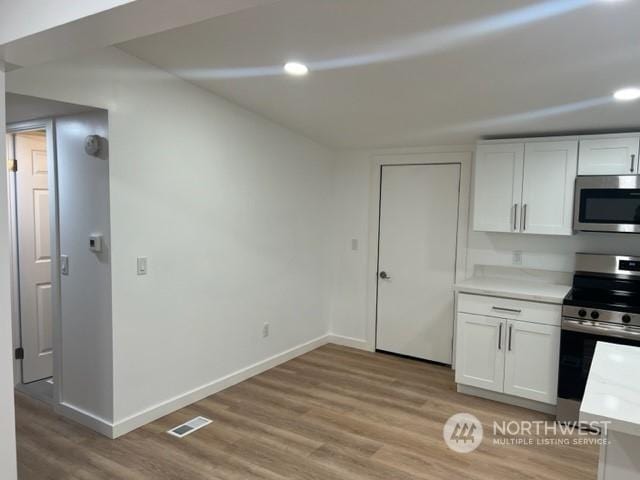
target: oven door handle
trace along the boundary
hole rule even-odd
[[[604,336],[609,336],[629,339],[640,340],[640,328],[636,328],[627,326],[607,325],[607,326],[596,324],[592,322],[574,320],[563,318],[562,323],[562,330],[567,330],[582,333],[592,334]]]

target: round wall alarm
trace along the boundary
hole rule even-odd
[[[85,138],[84,146],[85,152],[89,155],[96,156],[100,152],[101,144],[101,137],[98,135],[90,135]]]

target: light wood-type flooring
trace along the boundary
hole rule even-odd
[[[458,479],[494,480],[531,479],[591,480],[596,478],[598,448],[594,446],[493,446],[493,420],[553,420],[548,415],[456,393],[452,370],[448,368],[380,353],[371,353],[333,345],[326,345],[134,431],[116,440],[110,440],[53,414],[47,405],[20,394],[16,396],[19,479],[110,479],[178,479],[182,480],[199,479],[347,479],[351,480]],[[448,416],[461,412],[473,413],[482,421],[485,433],[483,443],[472,453],[462,454],[449,450],[443,440],[442,427]],[[213,419],[212,424],[182,439],[165,434],[166,430],[198,415]]]

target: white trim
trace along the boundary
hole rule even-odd
[[[113,433],[114,428],[112,423],[104,419],[73,405],[63,402],[60,403],[54,406],[54,411],[63,416],[89,428],[110,438],[114,438]]]
[[[16,255],[18,248],[17,219],[17,194],[16,173],[8,170],[7,179],[9,217],[10,247],[10,272],[11,276],[10,283],[11,305],[12,350],[14,381],[14,387],[21,385],[22,377],[22,361],[15,359],[15,349],[21,345],[21,335],[19,295],[19,276],[18,255]],[[12,159],[15,159],[15,137],[14,132],[6,131],[6,140],[11,142],[11,148],[7,147],[8,152],[10,149]]]
[[[55,133],[55,123],[53,119],[41,119],[8,124],[6,130],[9,135],[34,130],[46,130],[47,158],[49,172],[48,176],[49,198],[50,228],[51,262],[52,298],[53,372],[53,376],[55,380],[53,387],[53,399],[54,405],[62,404],[62,360],[61,356],[62,348],[61,325],[61,303],[59,261],[59,215],[57,157]],[[19,360],[14,360],[14,371],[20,370],[20,379],[13,379],[17,383],[22,383],[22,372]],[[18,314],[15,311],[12,316],[16,316],[17,322],[12,325],[20,329]],[[17,269],[13,281],[17,281]],[[14,349],[20,345],[14,344]]]
[[[470,193],[471,185],[471,170],[473,155],[473,150],[466,147],[436,147],[425,149],[419,149],[402,152],[380,154],[376,153],[371,154],[369,214],[369,248],[367,288],[367,316],[366,335],[367,349],[375,351],[376,313],[376,294],[380,190],[381,170],[382,165],[460,163],[459,217],[458,222],[456,264],[454,284],[466,278],[467,250],[469,223]],[[453,345],[452,359],[455,355],[455,345]],[[453,336],[455,340],[455,321],[453,321],[454,329]]]
[[[578,138],[579,140],[602,139],[620,138],[633,137],[640,136],[640,132],[636,131],[631,131],[629,132],[602,134],[579,135]]]
[[[292,348],[218,379],[155,405],[114,423],[110,432],[104,434],[112,438],[116,438],[157,419],[216,393],[308,352],[328,343],[330,335],[323,335],[312,340]]]
[[[328,343],[332,343],[338,345],[359,349],[369,351],[373,351],[373,350],[365,339],[359,339],[351,337],[333,334],[328,334]]]
[[[467,385],[457,384],[457,392],[498,402],[512,405],[553,415],[556,413],[556,405],[544,403],[528,399],[497,392],[495,392]]]
[[[507,144],[514,143],[534,143],[538,142],[561,141],[577,141],[581,138],[589,138],[592,136],[586,135],[587,136],[569,135],[562,135],[554,136],[550,136],[515,138],[506,138],[483,140],[478,141],[477,145]]]
[[[527,137],[497,138],[477,141],[477,145],[505,144],[514,143],[529,143],[555,141],[575,141],[601,139],[622,138],[640,136],[640,132],[636,131],[629,131],[631,132],[613,133],[585,134],[571,135],[549,135],[537,137]]]

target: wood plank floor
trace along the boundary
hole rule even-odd
[[[16,396],[19,471],[21,479],[133,479],[268,479],[272,480],[293,479],[476,479],[596,479],[597,453],[596,446],[534,447],[492,445],[492,420],[548,420],[547,415],[455,393],[452,371],[447,368],[383,354],[364,352],[334,345],[327,345],[163,418],[115,440],[110,440],[52,414],[46,405],[20,394]],[[461,454],[449,450],[443,441],[442,428],[448,416],[461,412],[473,413],[482,421],[485,433],[483,443],[473,453]],[[182,439],[166,435],[165,430],[197,415],[212,418],[212,424]]]

